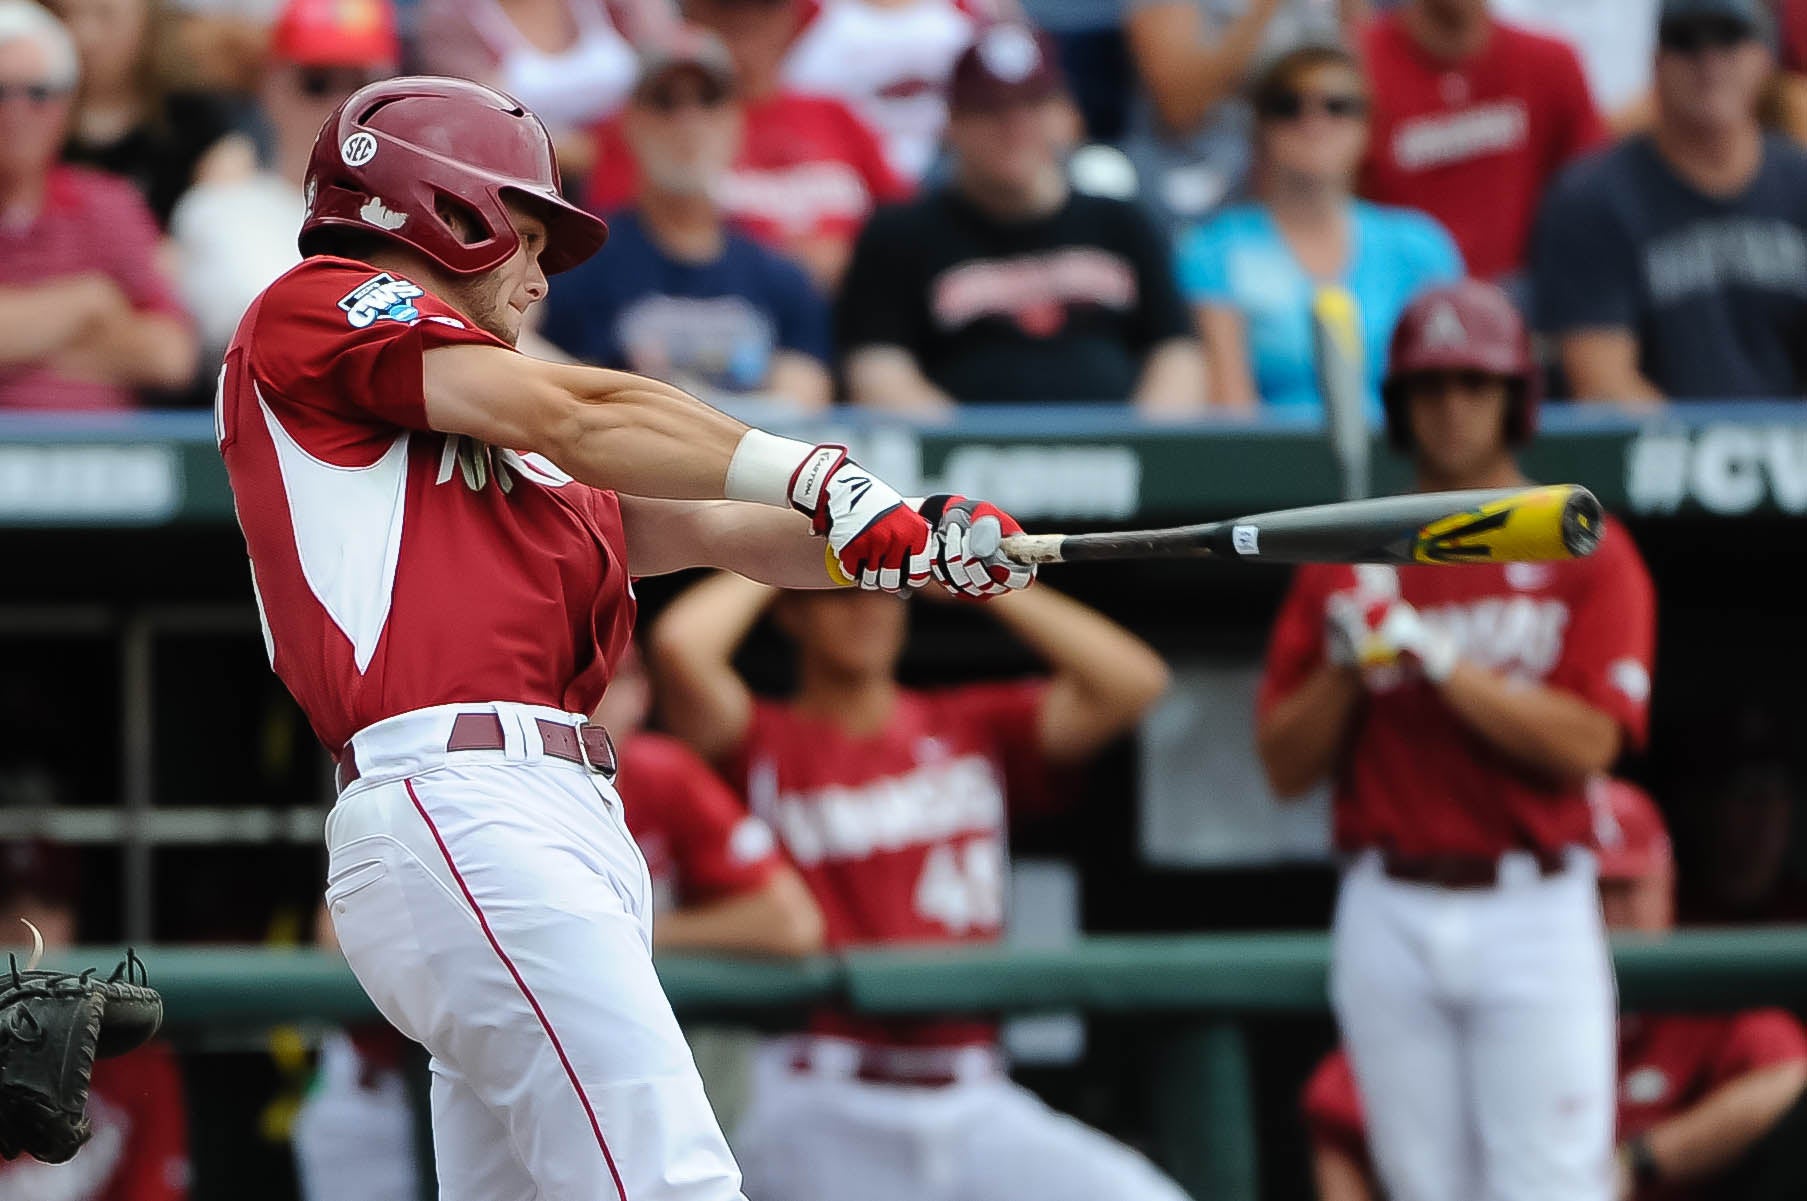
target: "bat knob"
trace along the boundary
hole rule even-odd
[[[1002,544],[1002,534],[1001,525],[996,517],[984,516],[975,521],[968,530],[967,539],[967,547],[971,555],[982,560],[989,560],[998,554]]]

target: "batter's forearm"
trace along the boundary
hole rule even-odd
[[[1807,1081],[1807,1063],[1793,1062],[1755,1071],[1722,1086],[1694,1107],[1656,1126],[1645,1137],[1664,1180],[1687,1181],[1710,1175],[1730,1165],[1766,1133],[1799,1098]]]
[[[1622,736],[1617,720],[1571,693],[1539,684],[1511,679],[1468,661],[1459,661],[1440,686],[1443,699],[1465,724],[1496,748],[1529,767],[1565,780],[1579,780],[1611,768],[1619,753]]]
[[[579,480],[600,487],[644,496],[689,499],[723,499],[730,464],[749,427],[673,386],[641,376],[577,367],[562,367],[570,394],[583,403],[569,408],[554,433],[548,457]]]
[[[1330,776],[1342,751],[1363,690],[1358,674],[1350,670],[1325,663],[1294,691],[1271,706],[1258,722],[1257,747],[1273,791],[1282,799],[1297,798]]]

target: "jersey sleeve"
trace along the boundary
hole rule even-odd
[[[1712,1063],[1712,1087],[1717,1087],[1749,1073],[1782,1064],[1807,1061],[1807,1034],[1793,1015],[1781,1009],[1759,1009],[1738,1014],[1732,1019],[1725,1043]]]
[[[1041,743],[1041,714],[1049,689],[1044,680],[976,684],[950,690],[941,696],[946,721],[951,727],[979,731],[990,744],[1004,774],[1006,802],[1012,817],[1029,816],[1061,807],[1069,797],[1057,785]]]
[[[1323,662],[1323,614],[1328,592],[1328,578],[1306,566],[1297,571],[1271,631],[1263,675],[1257,697],[1257,714],[1264,714],[1274,705],[1297,689]]]
[[[422,362],[426,350],[456,344],[507,346],[503,341],[473,326],[442,301],[404,277],[350,260],[311,258],[272,285],[261,298],[248,349],[250,371],[266,401],[337,419],[413,429],[427,429]]]
[[[1300,1098],[1301,1115],[1312,1143],[1336,1149],[1363,1163],[1369,1160],[1364,1118],[1356,1085],[1346,1052],[1339,1048],[1323,1059],[1306,1083]]]
[[[674,786],[665,803],[666,829],[677,872],[680,904],[704,903],[746,894],[764,886],[780,863],[775,838],[764,822],[747,811],[727,785],[687,748],[672,742],[662,753]]]
[[[1597,551],[1587,562],[1590,567],[1569,599],[1569,624],[1563,635],[1563,654],[1549,677],[1550,685],[1568,690],[1612,716],[1620,725],[1630,745],[1640,748],[1645,740],[1655,637],[1655,594],[1649,573],[1626,531],[1610,521]]]

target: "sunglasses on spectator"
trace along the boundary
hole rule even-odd
[[[663,115],[669,115],[685,107],[699,107],[710,111],[725,105],[729,98],[728,92],[720,87],[712,86],[703,88],[653,87],[640,96],[640,104]]]
[[[305,67],[298,72],[298,88],[307,97],[317,100],[347,95],[382,77],[366,70],[355,68]]]
[[[1272,120],[1297,121],[1311,111],[1338,118],[1359,118],[1367,112],[1368,104],[1364,97],[1351,93],[1308,93],[1291,90],[1278,90],[1257,98],[1255,106],[1260,117]]]
[[[69,95],[71,88],[45,83],[8,83],[0,82],[0,103],[16,100],[22,100],[38,106],[43,106]]]
[[[1706,19],[1674,22],[1663,25],[1659,31],[1659,43],[1664,50],[1682,54],[1695,54],[1709,49],[1724,50],[1739,46],[1755,38],[1755,30],[1747,24],[1734,19]]]

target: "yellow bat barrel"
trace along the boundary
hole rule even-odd
[[[1412,556],[1416,562],[1438,564],[1469,562],[1546,561],[1585,557],[1597,547],[1602,527],[1602,507],[1589,490],[1577,485],[1550,485],[1526,489],[1424,525],[1414,540]]]

